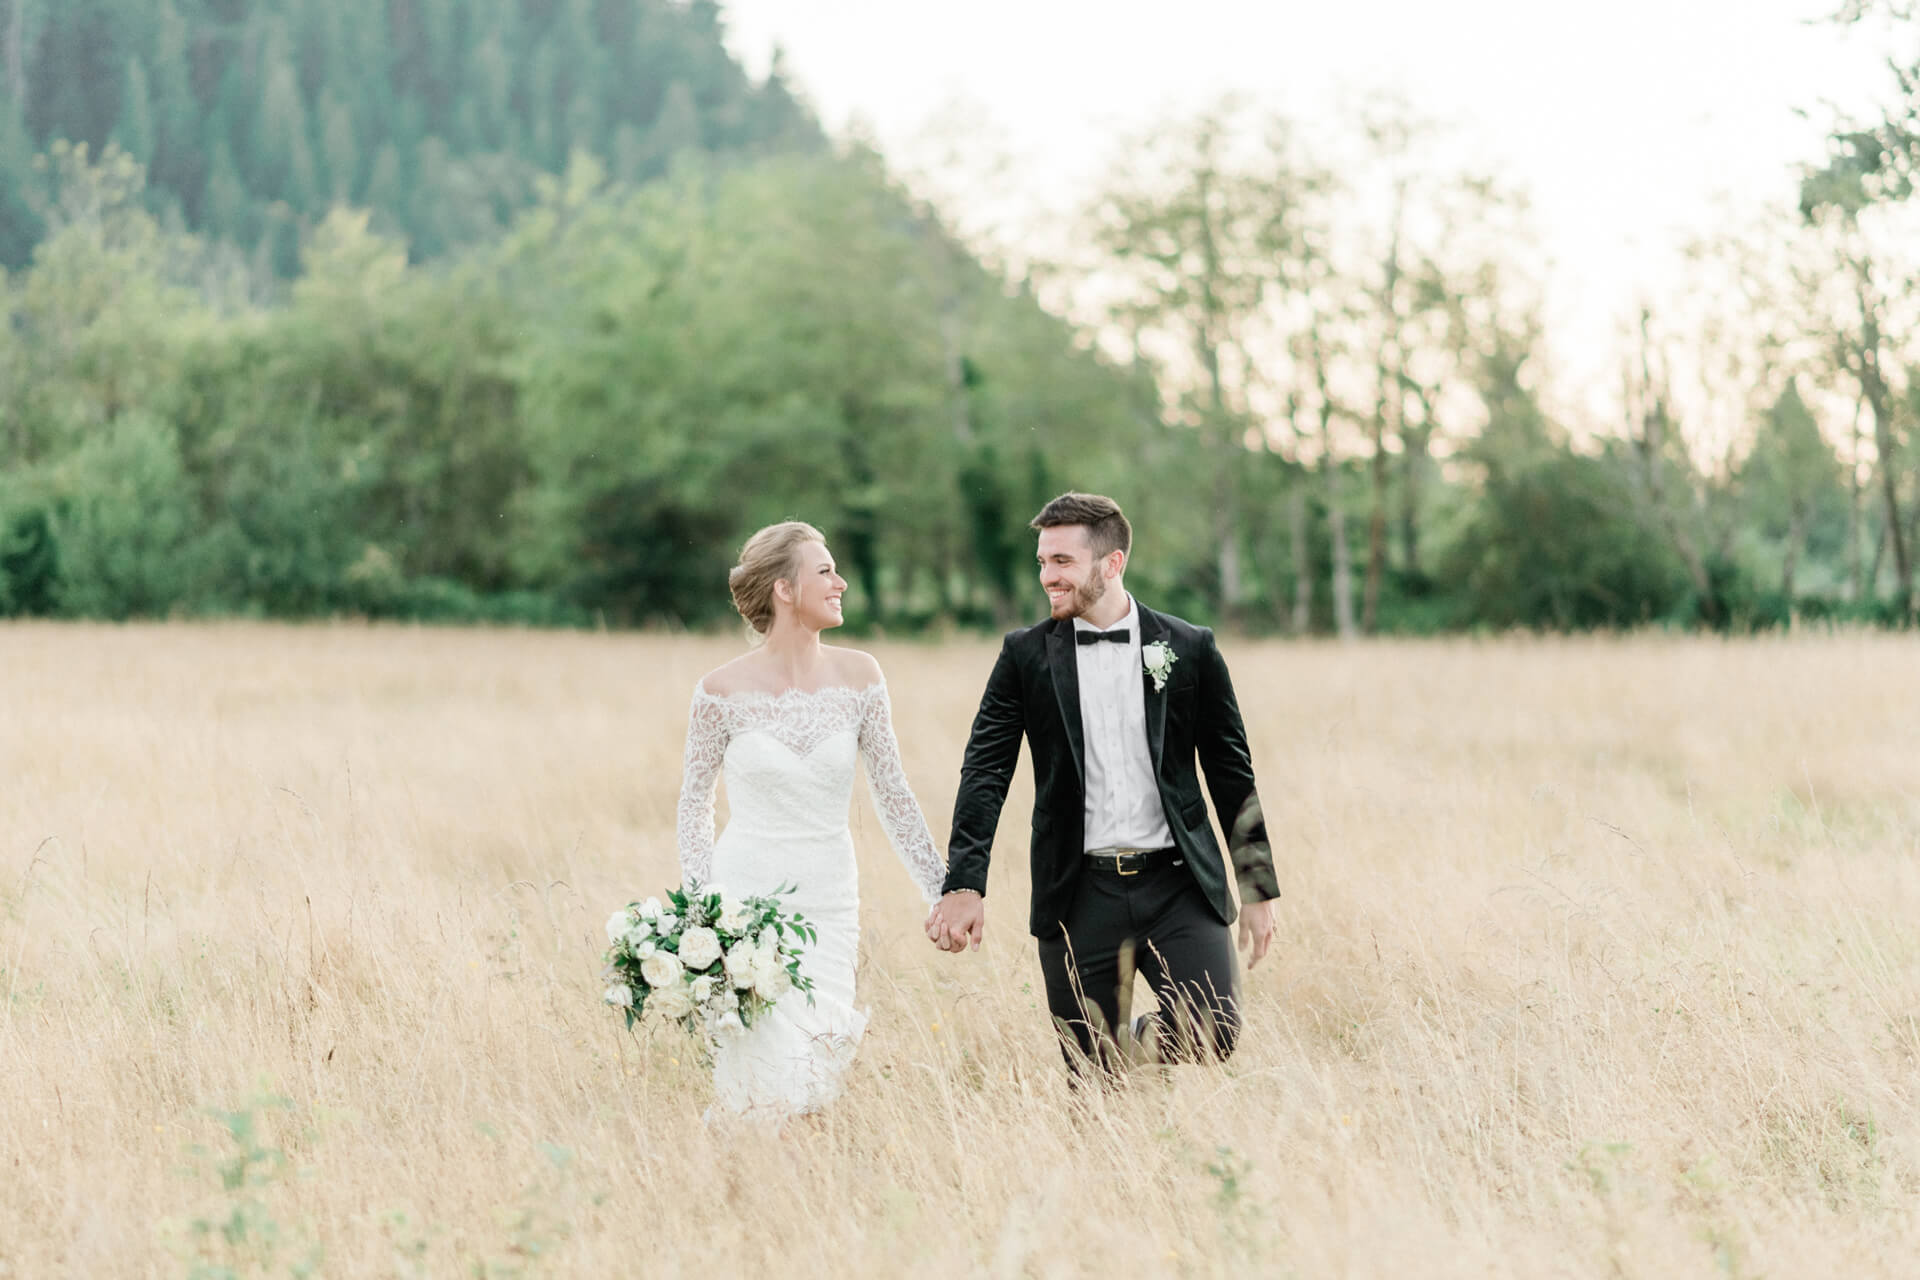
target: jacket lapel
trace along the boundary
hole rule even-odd
[[[1150,754],[1156,778],[1160,772],[1165,734],[1168,698],[1166,690],[1155,690],[1152,678],[1147,672],[1143,660],[1141,673],[1142,693],[1145,700],[1145,720]],[[1169,642],[1170,632],[1159,615],[1135,601],[1139,619],[1142,649],[1157,642]]]
[[[1047,640],[1048,663],[1075,769],[1083,787],[1085,783],[1083,730],[1077,669],[1076,640],[1072,623],[1055,621]]]

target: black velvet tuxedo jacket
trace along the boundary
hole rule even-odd
[[[1083,866],[1085,812],[1083,731],[1073,622],[1051,619],[1007,634],[980,704],[966,749],[949,845],[949,871],[944,888],[985,891],[992,843],[1024,735],[1033,760],[1035,794],[1030,851],[1032,878],[1031,932],[1042,939],[1059,934]],[[1148,672],[1140,673],[1148,746],[1166,819],[1185,864],[1224,925],[1236,918],[1221,848],[1207,815],[1197,764],[1225,831],[1242,900],[1263,902],[1280,896],[1243,725],[1225,662],[1210,631],[1136,603],[1143,648],[1164,641],[1176,657],[1163,689],[1157,690]]]

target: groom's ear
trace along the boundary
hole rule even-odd
[[[1109,553],[1107,560],[1107,576],[1112,577],[1117,576],[1125,571],[1128,554],[1125,550],[1117,549]]]

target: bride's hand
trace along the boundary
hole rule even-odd
[[[978,950],[984,938],[985,920],[984,900],[979,893],[968,890],[956,890],[945,895],[937,909],[941,914],[945,932],[939,943],[942,949],[954,952],[963,952],[969,949]]]
[[[924,930],[928,939],[944,951],[949,950],[946,940],[944,918],[940,904],[936,902],[925,921]]]

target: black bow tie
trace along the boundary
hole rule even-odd
[[[1085,646],[1105,641],[1124,644],[1130,642],[1131,632],[1126,627],[1114,630],[1105,631],[1077,630],[1076,634],[1078,644]]]

